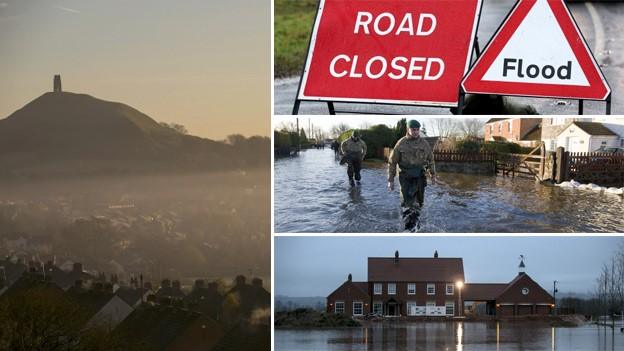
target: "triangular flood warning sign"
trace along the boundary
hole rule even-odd
[[[518,0],[511,12],[490,41],[482,54],[462,81],[463,90],[468,93],[568,98],[596,100],[605,100],[610,93],[610,88],[563,0]]]

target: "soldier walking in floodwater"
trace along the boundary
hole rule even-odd
[[[367,151],[366,143],[360,138],[360,134],[358,130],[353,130],[350,138],[342,142],[340,149],[343,154],[341,164],[348,163],[347,172],[350,185],[355,186],[354,178],[360,185],[361,176],[360,174],[362,162],[366,155]]]
[[[405,229],[411,230],[417,225],[420,209],[423,205],[426,182],[426,171],[431,175],[432,183],[436,183],[435,167],[433,153],[431,147],[420,135],[420,123],[416,120],[409,120],[407,123],[407,135],[398,140],[389,157],[388,174],[388,187],[390,191],[394,190],[394,181],[397,165],[399,168],[399,177],[401,200],[402,214],[405,225]]]

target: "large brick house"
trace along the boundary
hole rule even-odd
[[[518,143],[525,146],[532,146],[540,141],[541,137],[541,131],[540,127],[541,119],[537,118],[491,118],[486,123],[484,129],[485,141],[506,141]]]
[[[437,316],[446,317],[463,316],[465,309],[468,313],[503,316],[542,315],[550,314],[554,301],[551,295],[542,288],[524,272],[524,262],[520,264],[521,271],[511,282],[499,284],[480,284],[476,283],[464,284],[463,258],[440,258],[436,252],[433,258],[400,258],[397,250],[394,257],[368,257],[368,282],[354,282],[350,273],[347,280],[327,297],[327,312],[332,313],[340,313],[355,317],[373,314],[391,317],[404,317]]]

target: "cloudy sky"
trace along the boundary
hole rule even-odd
[[[270,126],[270,1],[244,0],[213,1],[199,0],[166,1],[161,0],[0,0],[0,118],[4,118],[45,92],[52,90],[53,74],[62,74],[63,90],[90,94],[99,98],[129,104],[159,121],[174,122],[185,125],[191,134],[220,140],[232,133],[269,135]]]
[[[525,255],[526,272],[544,288],[551,292],[554,279],[559,282],[559,291],[563,293],[587,293],[593,291],[602,265],[608,262],[618,248],[624,249],[624,239],[620,237],[345,237],[277,237],[275,241],[275,294],[290,296],[326,296],[346,280],[348,274],[352,272],[354,281],[367,281],[367,257],[393,257],[395,250],[399,250],[401,257],[432,257],[436,249],[441,257],[463,257],[466,283],[506,283],[512,280],[518,272],[519,256]]]

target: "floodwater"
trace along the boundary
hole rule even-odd
[[[438,178],[446,184],[429,184],[425,193],[425,202],[421,216],[420,232],[624,232],[624,201],[622,196],[589,191],[568,189],[541,185],[528,179],[449,173],[439,173]],[[362,184],[353,188],[349,186],[345,166],[340,166],[331,149],[327,148],[322,150],[313,149],[302,151],[299,156],[275,160],[274,181],[274,220],[276,232],[403,232],[399,203],[398,178],[394,192],[387,191],[387,175],[386,164],[382,162],[364,162],[362,173]]]
[[[591,325],[569,328],[557,328],[544,325],[538,326],[529,323],[465,322],[422,322],[417,323],[390,325],[380,325],[358,328],[289,330],[275,330],[275,351],[306,351],[310,350],[321,351],[329,351],[424,350],[485,351],[489,350],[502,351],[557,350],[576,351],[624,350],[624,334],[617,330]]]

